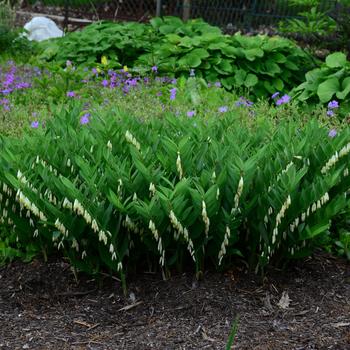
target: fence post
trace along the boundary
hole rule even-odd
[[[251,7],[248,11],[248,12],[245,17],[245,21],[244,19],[246,29],[250,31],[251,29],[252,31],[252,26],[253,18],[256,14],[256,10],[257,0],[253,0]]]
[[[183,21],[186,21],[190,19],[191,9],[191,0],[183,0]]]
[[[156,7],[156,16],[159,17],[162,15],[162,0],[157,0]]]

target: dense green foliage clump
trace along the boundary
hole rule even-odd
[[[211,26],[200,20],[192,20],[185,23],[176,17],[154,18],[149,24],[133,23],[98,23],[88,26],[84,30],[70,34],[49,44],[41,57],[47,60],[53,60],[61,64],[65,64],[67,60],[80,64],[93,65],[100,62],[103,56],[107,57],[112,67],[120,67],[125,66],[142,69],[157,66],[160,73],[175,76],[188,75],[191,69],[195,69],[197,76],[204,77],[207,81],[214,82],[219,80],[227,89],[241,88],[256,96],[266,96],[277,91],[288,91],[303,81],[304,75],[308,70],[314,67],[314,62],[306,53],[290,40],[277,37],[270,38],[264,35],[251,37],[238,34],[232,36],[224,35],[219,28]]]
[[[163,268],[180,267],[191,259],[198,272],[203,271],[204,263],[208,261],[217,266],[230,262],[237,255],[241,256],[254,268],[262,268],[269,262],[279,263],[310,254],[315,247],[326,244],[332,221],[348,207],[350,135],[347,129],[335,138],[330,138],[326,130],[313,121],[300,130],[298,123],[283,123],[275,128],[266,120],[249,127],[232,112],[207,120],[178,117],[170,114],[161,119],[141,120],[119,111],[112,114],[96,116],[86,123],[81,120],[80,107],[76,104],[56,111],[53,119],[47,122],[44,129],[36,129],[21,140],[2,139],[0,157],[1,222],[12,235],[14,241],[36,245],[37,249],[49,254],[56,247],[69,257],[73,265],[91,273],[103,268],[123,273],[146,261],[153,267],[158,261]]]

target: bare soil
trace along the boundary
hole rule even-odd
[[[82,275],[77,283],[68,265],[64,260],[44,264],[38,260],[28,264],[16,262],[0,269],[0,350],[31,349],[80,349],[160,349],[224,349],[233,320],[239,316],[239,326],[233,349],[277,350],[282,349],[350,349],[350,264],[342,260],[319,254],[314,257],[295,265],[284,272],[276,270],[270,271],[264,279],[237,268],[224,274],[205,273],[203,281],[198,282],[188,273],[164,281],[159,275],[143,273],[132,277],[128,285],[128,296],[124,298],[119,281],[105,276],[98,282]]]

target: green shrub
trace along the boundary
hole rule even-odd
[[[10,6],[11,5],[7,2],[9,1],[2,0],[1,2],[0,0],[0,52],[4,51],[10,47],[13,41],[16,37],[17,36],[13,29],[14,27],[14,12]]]
[[[336,22],[324,12],[318,10],[315,6],[309,10],[305,12],[300,12],[299,14],[302,18],[295,18],[289,19],[279,24],[279,30],[283,33],[289,34],[294,33],[300,34],[304,39],[311,39],[316,41],[320,44],[323,37],[330,34],[334,33],[336,29]]]
[[[89,26],[82,31],[69,34],[64,38],[55,41],[48,46],[41,57],[46,60],[54,60],[63,65],[68,60],[79,64],[94,65],[101,62],[102,56],[106,56],[112,68],[119,67],[126,65],[139,71],[145,68],[149,70],[153,66],[157,66],[160,74],[175,76],[188,76],[191,69],[195,69],[197,76],[202,77],[211,82],[220,81],[228,89],[238,88],[258,97],[269,95],[277,91],[288,91],[296,85],[302,83],[305,72],[315,66],[312,59],[292,41],[277,37],[257,36],[251,37],[238,34],[232,37],[222,34],[219,28],[211,26],[200,20],[192,20],[185,23],[175,17],[164,17],[151,19],[151,25],[132,23],[115,24],[111,23],[97,23]]]
[[[324,63],[318,68],[313,69],[305,75],[305,81],[293,90],[300,101],[315,101],[319,100],[319,102],[324,103],[328,102],[335,98],[346,101],[350,92],[350,62],[346,60],[346,55],[340,52],[335,52],[335,53],[328,55]]]
[[[204,269],[204,263],[209,261],[217,267],[231,263],[235,256],[242,256],[252,268],[260,269],[269,263],[279,264],[294,258],[306,256],[327,239],[331,222],[348,203],[346,196],[350,183],[349,171],[350,129],[345,129],[337,137],[329,138],[327,130],[312,121],[302,129],[298,123],[280,123],[276,129],[264,120],[258,120],[253,128],[232,113],[206,120],[175,117],[170,114],[163,119],[138,119],[120,112],[110,113],[79,122],[82,106],[75,104],[55,111],[55,117],[42,128],[34,129],[21,140],[1,139],[0,148],[0,212],[2,224],[22,242],[36,243],[38,249],[50,254],[55,247],[68,256],[74,266],[91,273],[107,268],[122,275],[145,262],[154,268],[157,262],[166,269],[183,266],[191,260],[198,274]]]

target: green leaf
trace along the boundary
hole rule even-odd
[[[341,99],[345,99],[348,94],[349,94],[350,90],[350,77],[348,77],[343,80],[342,85],[343,90],[336,93],[337,98]]]
[[[347,62],[346,56],[344,53],[340,52],[335,52],[335,53],[328,55],[326,59],[326,65],[331,68],[343,67]]]
[[[340,88],[339,80],[336,78],[332,78],[327,80],[320,84],[317,90],[317,94],[321,102],[324,103],[330,101],[334,94],[338,92]]]
[[[244,84],[247,88],[251,87],[255,86],[258,82],[258,78],[255,74],[249,73],[246,78]]]
[[[199,56],[195,55],[196,54],[189,53],[181,58],[178,62],[179,67],[181,68],[185,68],[187,69],[189,67],[195,68],[199,66],[201,64],[201,60]]]
[[[208,58],[210,55],[207,50],[206,50],[202,48],[198,48],[194,49],[191,53],[191,55],[195,55],[199,57],[201,59]]]
[[[251,48],[253,49],[248,49],[243,51],[244,54],[249,61],[253,61],[258,57],[263,57],[264,55],[264,51],[262,49],[258,48]]]
[[[328,230],[329,230],[330,224],[328,221],[327,223],[323,223],[317,224],[311,227],[307,226],[306,227],[304,231],[300,234],[300,238],[301,240],[310,239],[315,237],[323,233]]]
[[[243,85],[245,81],[247,76],[247,72],[245,70],[241,69],[239,70],[237,70],[234,77],[235,81],[235,85],[240,86],[242,86]]]

